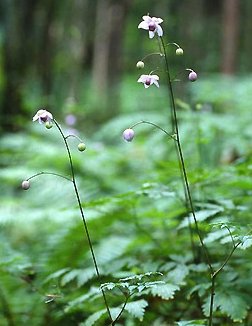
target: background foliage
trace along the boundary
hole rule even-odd
[[[1,205],[0,210],[0,325],[106,325],[108,321],[73,192],[68,181],[51,176],[42,176],[34,180],[29,192],[20,190],[20,182],[36,172],[47,171],[70,175],[63,144],[55,128],[48,130],[28,122],[40,106],[49,108],[65,130],[77,132],[85,141],[88,149],[83,153],[78,152],[75,140],[70,140],[82,201],[102,276],[103,287],[107,294],[113,315],[117,315],[128,296],[128,303],[117,325],[205,325],[208,314],[210,285],[206,263],[195,234],[194,239],[196,246],[193,257],[179,169],[172,141],[158,131],[146,125],[137,126],[133,144],[125,143],[121,137],[122,130],[142,119],[152,121],[169,130],[168,97],[162,78],[160,89],[145,90],[135,82],[140,72],[135,72],[135,62],[147,53],[156,50],[155,40],[151,43],[136,27],[142,15],[151,10],[151,14],[163,17],[169,41],[179,42],[186,52],[182,61],[171,54],[173,71],[178,71],[182,64],[195,68],[200,77],[197,83],[188,85],[185,77],[176,87],[176,97],[184,151],[198,220],[215,267],[219,267],[232,249],[232,239],[226,227],[230,229],[235,241],[241,240],[242,244],[217,279],[215,302],[215,325],[251,325],[251,205],[251,117],[250,110],[252,81],[249,74],[251,49],[249,38],[250,19],[248,13],[250,1],[243,1],[238,12],[244,24],[237,23],[240,37],[236,49],[236,60],[230,75],[220,74],[224,57],[221,47],[224,35],[215,31],[224,29],[224,1],[161,1],[157,4],[149,1],[103,1],[1,1],[0,74],[1,107],[0,174]],[[99,39],[99,25],[105,17],[111,30],[122,34],[101,34]],[[120,35],[121,42],[116,50],[117,59],[104,54],[115,50],[112,45]],[[66,118],[68,114],[74,114],[78,121],[71,127]],[[121,13],[122,30],[113,19],[115,13]],[[153,68],[157,63],[152,59],[146,63]]]

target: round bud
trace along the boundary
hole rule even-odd
[[[196,81],[198,77],[196,72],[192,71],[191,71],[188,77],[188,79],[192,82]]]
[[[197,111],[203,110],[202,109],[203,105],[201,103],[197,103],[195,107]]]
[[[21,185],[22,189],[24,190],[28,190],[30,187],[30,182],[28,180],[24,180]]]
[[[183,49],[181,48],[177,48],[176,51],[176,55],[178,56],[182,56],[183,54]]]
[[[50,129],[54,126],[53,125],[50,121],[46,121],[45,123],[45,127],[48,129]]]
[[[134,130],[132,129],[126,129],[125,131],[124,129],[123,136],[124,140],[128,142],[132,141],[134,137]]]
[[[83,143],[79,143],[78,146],[78,150],[82,152],[83,151],[86,149],[86,145]]]
[[[139,69],[143,69],[144,67],[144,62],[142,61],[138,61],[136,65],[137,68]]]

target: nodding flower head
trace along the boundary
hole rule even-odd
[[[37,112],[33,118],[33,122],[37,121],[37,119],[39,123],[42,124],[47,122],[51,123],[53,119],[53,117],[51,113],[46,110],[42,109],[38,110]]]
[[[22,189],[24,190],[28,190],[30,187],[30,182],[28,180],[24,180],[21,185]]]
[[[141,28],[149,31],[149,38],[153,38],[155,35],[156,32],[158,36],[162,36],[163,35],[163,31],[160,25],[163,21],[161,18],[151,17],[147,15],[142,17],[143,21],[138,25],[138,28]]]
[[[159,86],[159,82],[158,84],[159,76],[155,75],[141,75],[137,82],[143,83],[145,88],[148,88],[150,85],[155,84],[158,88]]]
[[[143,69],[144,67],[144,62],[142,61],[138,61],[136,65],[137,68],[139,69]]]
[[[124,129],[123,136],[124,140],[128,142],[132,141],[134,137],[134,130],[132,129],[126,129],[125,131]]]
[[[196,72],[195,71],[191,71],[188,76],[188,79],[192,82],[196,81],[198,77]]]

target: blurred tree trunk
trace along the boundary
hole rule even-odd
[[[52,82],[53,78],[52,77],[53,69],[52,65],[54,48],[53,43],[53,29],[52,27],[57,9],[57,2],[53,0],[41,0],[40,4],[43,8],[44,19],[42,27],[41,36],[41,44],[39,44],[38,54],[37,59],[37,63],[39,74],[41,80],[43,92],[46,96],[50,95],[52,88]]]
[[[223,0],[223,26],[222,49],[222,60],[221,71],[226,74],[233,74],[236,69],[236,62],[238,50],[239,32],[240,8],[240,0]]]
[[[21,95],[24,77],[27,72],[27,65],[29,64],[32,57],[32,50],[29,46],[32,44],[31,35],[33,23],[33,10],[37,0],[21,1],[14,0],[4,4],[3,8],[5,13],[4,17],[5,35],[3,46],[3,64],[4,84],[1,99],[1,126],[3,130],[14,131],[16,125],[15,120],[16,116],[22,112],[22,104]]]
[[[114,115],[118,110],[117,108],[119,104],[119,95],[118,88],[121,77],[122,65],[122,59],[123,35],[126,19],[126,15],[132,1],[133,0],[123,0],[119,1],[113,0],[101,0],[97,2],[96,24],[94,46],[93,68],[92,72],[93,90],[98,98],[105,106],[110,105],[110,116]]]

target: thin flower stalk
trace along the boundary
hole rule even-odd
[[[212,275],[213,269],[210,259],[208,251],[203,241],[202,235],[201,235],[196,217],[195,210],[193,204],[191,192],[188,179],[183,153],[181,144],[180,137],[178,122],[176,109],[174,97],[173,89],[170,76],[170,72],[168,58],[166,51],[165,45],[162,37],[160,37],[161,42],[163,50],[165,60],[168,88],[171,102],[171,106],[172,126],[177,139],[176,143],[179,157],[181,165],[182,172],[184,180],[185,188],[187,194],[190,210],[193,217],[198,237],[205,254],[208,266]]]
[[[97,276],[100,283],[101,283],[101,278],[98,266],[93,247],[86,220],[83,209],[81,203],[80,197],[76,181],[72,158],[69,146],[67,142],[67,136],[65,136],[60,126],[56,120],[55,119],[53,120],[63,139],[67,152],[71,171],[72,179],[73,184],[76,197],[81,215],[84,227],[88,242],[92,258]],[[103,289],[101,289],[102,294],[109,318],[113,325],[113,320],[110,311],[105,293]]]

